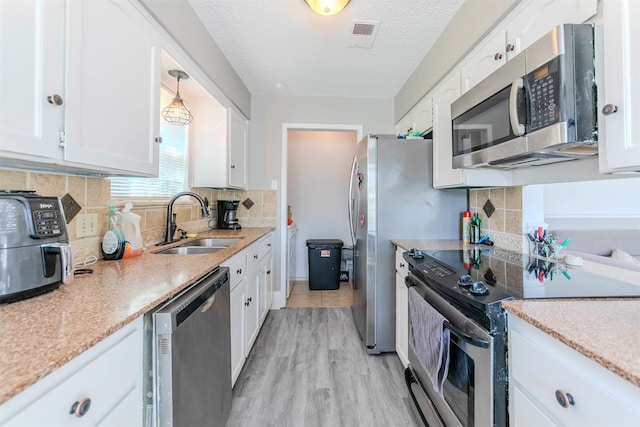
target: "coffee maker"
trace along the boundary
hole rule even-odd
[[[239,201],[237,200],[217,200],[217,229],[241,229],[241,226],[238,221],[237,216],[237,212]]]

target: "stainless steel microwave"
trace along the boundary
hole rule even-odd
[[[555,28],[471,89],[452,104],[452,143],[454,168],[469,168],[484,167],[506,169],[547,164],[593,156],[598,153],[597,134],[597,111],[594,60],[594,32],[592,24],[564,24]]]

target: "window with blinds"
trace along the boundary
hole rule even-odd
[[[160,124],[160,135],[162,139],[159,152],[159,178],[111,178],[111,197],[169,197],[186,190],[188,143],[188,136],[189,126],[180,126],[172,125],[161,119]],[[173,94],[161,87],[161,107],[171,102]]]

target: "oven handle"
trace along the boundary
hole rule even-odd
[[[445,320],[443,325],[457,336],[466,342],[474,346],[482,348],[489,348],[489,342],[483,339],[478,338],[470,336],[458,328],[452,325],[449,321]],[[407,288],[417,285],[409,276],[405,276],[405,284]]]
[[[445,320],[444,323],[444,327],[448,329],[452,332],[457,336],[466,342],[474,346],[482,348],[489,348],[489,342],[485,340],[477,338],[470,336],[459,329],[452,325],[449,321]]]

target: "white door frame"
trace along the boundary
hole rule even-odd
[[[280,190],[280,198],[279,213],[277,216],[276,236],[280,243],[281,253],[279,270],[280,272],[280,291],[274,293],[274,296],[272,308],[282,308],[286,307],[286,294],[287,264],[288,254],[286,254],[287,240],[287,226],[286,222],[287,218],[287,177],[288,173],[287,169],[288,153],[288,130],[318,131],[347,131],[356,132],[358,142],[362,139],[364,131],[362,125],[319,124],[291,123],[283,123],[282,128],[282,145]],[[277,234],[278,226],[280,231],[279,235]]]

